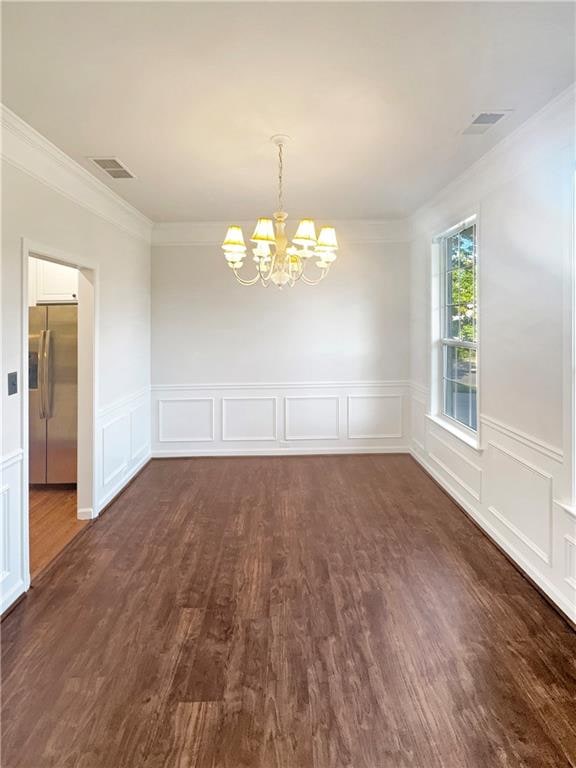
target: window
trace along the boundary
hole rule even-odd
[[[475,219],[470,219],[440,237],[440,315],[441,371],[441,410],[443,415],[476,432],[478,419],[477,410],[477,271],[476,224]]]

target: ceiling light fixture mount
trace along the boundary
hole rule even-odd
[[[237,280],[243,285],[252,285],[259,283],[266,286],[271,283],[281,288],[285,286],[293,287],[299,280],[308,285],[317,285],[327,274],[331,265],[337,257],[338,244],[335,229],[330,226],[322,227],[317,238],[315,223],[310,219],[301,220],[290,246],[285,230],[288,215],[283,209],[283,150],[290,140],[289,136],[278,134],[271,137],[271,142],[278,148],[278,210],[273,214],[273,218],[259,218],[251,238],[253,258],[256,268],[255,277],[244,278],[239,275],[239,271],[243,266],[247,251],[241,226],[233,225],[229,227],[222,247],[228,266],[232,269]],[[315,263],[317,270],[315,275],[311,276],[307,267],[313,259],[317,259]]]

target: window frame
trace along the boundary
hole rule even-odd
[[[433,366],[434,379],[432,389],[431,416],[433,420],[472,447],[478,449],[480,444],[480,338],[479,263],[479,216],[475,213],[444,230],[433,239],[434,268],[433,275],[434,288],[432,302],[433,353],[435,358]],[[475,341],[460,340],[447,335],[447,291],[446,276],[451,270],[447,269],[447,250],[449,238],[472,226],[474,226],[474,293],[475,315]],[[449,347],[474,350],[476,354],[476,376],[475,387],[476,391],[475,414],[476,430],[446,412],[446,382],[455,380],[446,378],[446,351]]]

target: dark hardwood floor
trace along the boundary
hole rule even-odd
[[[362,456],[181,459],[153,461],[101,519],[78,536],[2,624],[3,768],[483,768],[566,768],[576,765],[576,634],[408,455]]]

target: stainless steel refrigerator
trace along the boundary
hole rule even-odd
[[[77,305],[41,305],[29,308],[29,451],[30,455],[29,484],[63,484],[76,483],[77,475]]]

